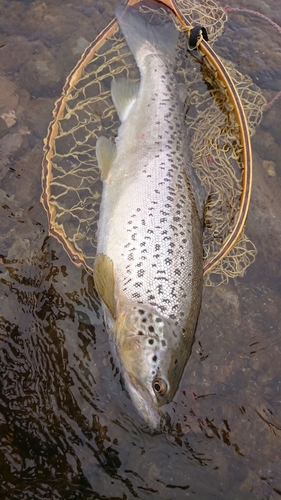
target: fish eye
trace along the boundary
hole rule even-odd
[[[152,385],[153,387],[153,389],[156,395],[162,396],[166,394],[168,388],[167,383],[163,380],[159,378],[158,378],[154,380]]]

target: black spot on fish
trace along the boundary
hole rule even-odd
[[[148,330],[151,332],[154,332],[154,327],[153,326],[149,326]]]
[[[153,345],[154,344],[154,340],[153,339],[149,339],[149,341],[148,341],[150,345]]]
[[[144,334],[140,329],[138,332],[138,335],[144,335]]]
[[[139,314],[143,315],[145,312],[144,310],[140,309],[138,310]]]
[[[155,363],[157,361],[157,357],[155,354],[152,359]]]

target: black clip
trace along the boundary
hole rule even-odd
[[[192,49],[197,47],[198,40],[200,35],[202,35],[203,39],[206,41],[208,41],[208,35],[206,30],[207,29],[202,26],[198,25],[195,25],[190,32],[189,39],[189,45]]]

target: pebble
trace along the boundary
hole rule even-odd
[[[16,91],[16,87],[14,83],[10,79],[3,75],[0,75],[0,90],[1,88],[0,97],[0,116],[5,122],[7,127],[9,128],[15,124],[16,120],[16,116],[15,111],[18,105],[19,101],[19,97]]]
[[[273,161],[263,160],[263,166],[267,173],[269,177],[275,177],[276,175],[275,163]]]
[[[12,126],[16,124],[17,120],[15,110],[11,110],[11,111],[2,114],[1,117],[5,122],[7,126],[7,128],[11,128]]]
[[[75,45],[72,50],[73,54],[76,55],[81,55],[88,46],[89,46],[90,42],[86,39],[83,37],[79,37],[76,44]]]

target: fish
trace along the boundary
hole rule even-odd
[[[95,285],[103,307],[105,324],[121,367],[124,384],[137,410],[151,429],[158,429],[165,415],[164,406],[172,401],[178,389],[186,363],[190,355],[201,303],[203,266],[202,217],[199,190],[190,163],[189,143],[185,123],[185,108],[174,70],[177,56],[178,31],[170,17],[161,25],[155,24],[134,7],[117,6],[116,13],[118,24],[135,59],[140,73],[140,81],[136,82],[126,78],[113,78],[111,88],[112,99],[121,122],[114,142],[102,135],[97,139],[96,155],[103,182],[102,194],[97,233],[97,252],[93,269]]]

